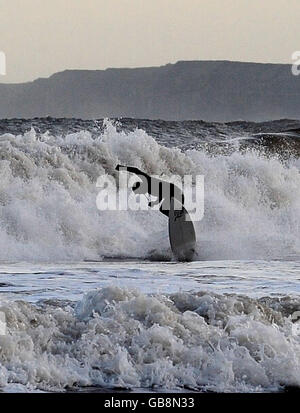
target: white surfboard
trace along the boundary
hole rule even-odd
[[[180,261],[192,261],[195,251],[196,238],[194,226],[192,221],[190,218],[188,213],[185,208],[181,206],[181,209],[174,209],[174,199],[171,200],[169,219],[169,236],[171,248],[175,258]]]

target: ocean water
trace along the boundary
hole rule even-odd
[[[131,389],[135,391],[179,391],[252,392],[281,391],[290,386],[300,388],[300,200],[299,121],[284,120],[259,124],[242,122],[223,124],[199,122],[171,122],[123,119],[119,121],[87,121],[48,118],[44,119],[0,121],[0,387],[3,391],[67,391],[95,387],[107,389]],[[114,169],[117,163],[139,167],[149,173],[167,178],[171,175],[205,175],[204,218],[195,224],[197,237],[196,260],[190,263],[175,263],[170,250],[167,218],[156,211],[99,211],[96,206],[97,178],[104,174],[116,175]]]

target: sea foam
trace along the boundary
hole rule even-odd
[[[7,322],[7,334],[0,337],[0,386],[9,392],[10,386],[23,386],[23,391],[63,391],[69,388],[97,386],[107,388],[147,388],[180,389],[187,388],[198,391],[237,392],[277,391],[286,386],[300,386],[300,345],[299,336],[293,329],[291,313],[294,303],[292,299],[286,300],[269,299],[268,306],[264,301],[233,295],[227,296],[204,292],[193,293],[181,292],[170,295],[146,295],[137,290],[109,286],[88,292],[76,306],[57,301],[45,302],[37,306],[22,301],[1,303],[0,310],[5,313]]]
[[[204,219],[195,223],[198,241],[197,248],[198,259],[230,259],[287,258],[299,256],[300,248],[299,232],[300,214],[300,184],[299,161],[294,158],[284,162],[276,156],[267,156],[254,150],[214,155],[203,149],[190,149],[184,150],[163,146],[143,130],[121,131],[111,122],[106,121],[103,130],[96,136],[85,130],[63,136],[48,133],[38,134],[34,129],[22,135],[3,134],[0,138],[0,248],[2,260],[22,260],[35,261],[101,259],[107,256],[170,259],[171,255],[167,233],[167,218],[156,211],[99,211],[95,205],[99,190],[96,186],[97,178],[105,173],[118,177],[114,168],[118,163],[137,166],[150,174],[159,175],[167,179],[171,175],[204,175],[205,182]]]

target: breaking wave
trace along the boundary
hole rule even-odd
[[[275,154],[271,156],[251,147],[246,150],[235,150],[228,153],[213,153],[205,147],[191,147],[180,148],[180,142],[186,127],[185,123],[177,124],[172,141],[170,132],[160,139],[155,139],[143,129],[121,130],[120,126],[108,121],[97,132],[85,130],[62,134],[57,120],[57,133],[53,119],[51,132],[40,133],[34,129],[22,134],[3,133],[0,137],[0,259],[9,261],[22,260],[34,261],[100,259],[107,257],[171,258],[167,232],[167,219],[156,211],[140,211],[100,212],[96,207],[97,188],[96,183],[99,174],[117,175],[114,169],[117,163],[137,166],[149,173],[166,177],[170,175],[201,174],[205,176],[205,214],[203,220],[196,223],[198,259],[266,259],[299,257],[300,253],[300,185],[299,158],[283,159]],[[176,148],[176,132],[179,128],[178,143]],[[153,137],[158,132],[153,126]],[[219,132],[219,138],[224,135],[224,131]]]

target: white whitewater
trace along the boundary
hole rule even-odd
[[[104,132],[94,139],[89,132],[82,131],[62,137],[44,134],[39,138],[33,129],[24,135],[16,136],[5,134],[0,137],[0,254],[2,260],[29,260],[44,261],[96,259],[108,256],[149,258],[158,244],[162,254],[169,258],[170,253],[167,235],[167,219],[155,211],[140,212],[126,211],[118,212],[99,212],[96,207],[97,188],[96,181],[101,174],[112,174],[117,163],[134,165],[151,174],[166,176],[171,175],[200,174],[205,176],[205,218],[196,224],[198,244],[197,249],[200,259],[242,259],[277,258],[284,259],[300,255],[299,227],[300,223],[300,181],[299,162],[294,160],[284,163],[275,157],[269,158],[250,150],[245,153],[236,152],[229,156],[222,155],[212,156],[205,151],[189,150],[182,152],[178,149],[161,146],[141,129],[130,133],[118,132],[111,122],[107,122]]]
[[[95,136],[84,130],[64,136],[53,132],[40,135],[34,129],[22,135],[3,134],[0,139],[0,312],[6,318],[6,334],[0,334],[0,390],[5,391],[62,391],[93,386],[109,388],[149,389],[242,392],[280,391],[289,386],[300,387],[300,329],[295,314],[300,308],[299,288],[300,224],[300,163],[296,158],[282,161],[279,156],[268,157],[250,148],[245,152],[236,151],[230,155],[214,155],[204,150],[190,148],[184,151],[161,145],[142,129],[123,132],[106,120],[104,131]],[[196,223],[198,261],[186,264],[161,261],[171,258],[166,217],[155,211],[100,212],[96,207],[96,179],[103,173],[112,174],[117,163],[134,165],[149,173],[166,177],[171,174],[203,174],[205,178],[205,215],[203,220]]]

